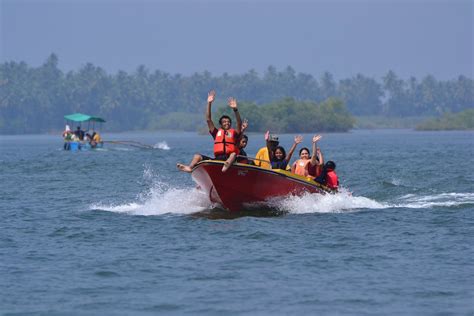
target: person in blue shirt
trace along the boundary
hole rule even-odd
[[[272,169],[281,169],[285,170],[289,169],[288,166],[292,156],[298,144],[299,144],[303,141],[303,137],[300,135],[296,136],[295,136],[293,145],[292,146],[287,155],[285,150],[282,146],[278,146],[273,150],[270,149],[272,148],[268,148],[269,155],[270,157],[270,161]]]

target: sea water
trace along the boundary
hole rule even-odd
[[[122,144],[105,144],[103,149],[73,152],[63,151],[60,136],[0,136],[0,314],[88,315],[221,314],[370,314],[375,315],[472,314],[474,310],[474,201],[473,132],[418,132],[406,130],[377,130],[323,135],[320,145],[326,160],[335,160],[342,187],[340,194],[322,196],[317,194],[286,198],[271,202],[278,216],[232,218],[211,215],[216,209],[196,187],[189,174],[176,171],[176,162],[189,162],[195,152],[212,155],[211,136],[191,133],[140,133],[104,134],[106,140],[132,140],[151,145],[154,149],[142,149]],[[252,156],[264,143],[263,134],[250,134],[247,152]],[[280,135],[281,145],[291,147],[294,135]],[[310,147],[311,135],[304,135],[303,146]]]

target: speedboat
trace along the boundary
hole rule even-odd
[[[310,178],[297,175],[285,170],[277,169],[267,169],[252,165],[237,163],[233,164],[226,172],[222,172],[224,161],[205,160],[198,163],[193,169],[191,174],[193,179],[206,194],[211,202],[220,204],[224,208],[231,212],[238,212],[252,206],[254,204],[260,205],[270,201],[271,199],[293,195],[302,195],[306,193],[312,193],[327,194],[335,191],[316,182]]]

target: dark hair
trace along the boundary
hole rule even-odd
[[[282,151],[283,155],[283,158],[280,160],[284,160],[286,157],[286,153],[285,149],[281,146],[277,146],[274,151],[275,153],[277,149],[278,151],[278,149]],[[277,159],[275,155],[275,159],[278,160],[278,157]]]
[[[301,155],[302,151],[305,150],[309,153],[307,154],[310,154],[310,152],[308,148],[304,147],[299,150],[299,155]]]
[[[336,168],[336,166],[335,162],[331,161],[327,161],[325,165],[326,168],[328,169],[335,170]]]
[[[244,136],[243,134],[241,138],[247,140],[248,142],[248,136],[244,134]]]
[[[226,115],[223,115],[219,120],[219,124],[222,125],[222,120],[225,118],[229,119],[231,125],[232,123],[232,121],[230,117]]]

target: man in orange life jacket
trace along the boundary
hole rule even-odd
[[[222,171],[225,172],[231,165],[235,161],[236,157],[239,153],[239,143],[242,126],[242,121],[237,106],[237,100],[232,97],[228,99],[228,105],[233,110],[236,117],[237,123],[236,129],[231,128],[231,118],[225,114],[219,119],[220,129],[216,128],[212,120],[211,113],[211,106],[216,94],[214,90],[213,90],[208,93],[206,115],[206,119],[210,133],[214,140],[214,154],[215,156],[214,160],[221,160],[225,161]],[[177,168],[182,171],[187,172],[192,172],[193,167],[199,162],[203,160],[210,160],[212,158],[199,154],[195,154],[191,162],[188,166],[177,162]]]

